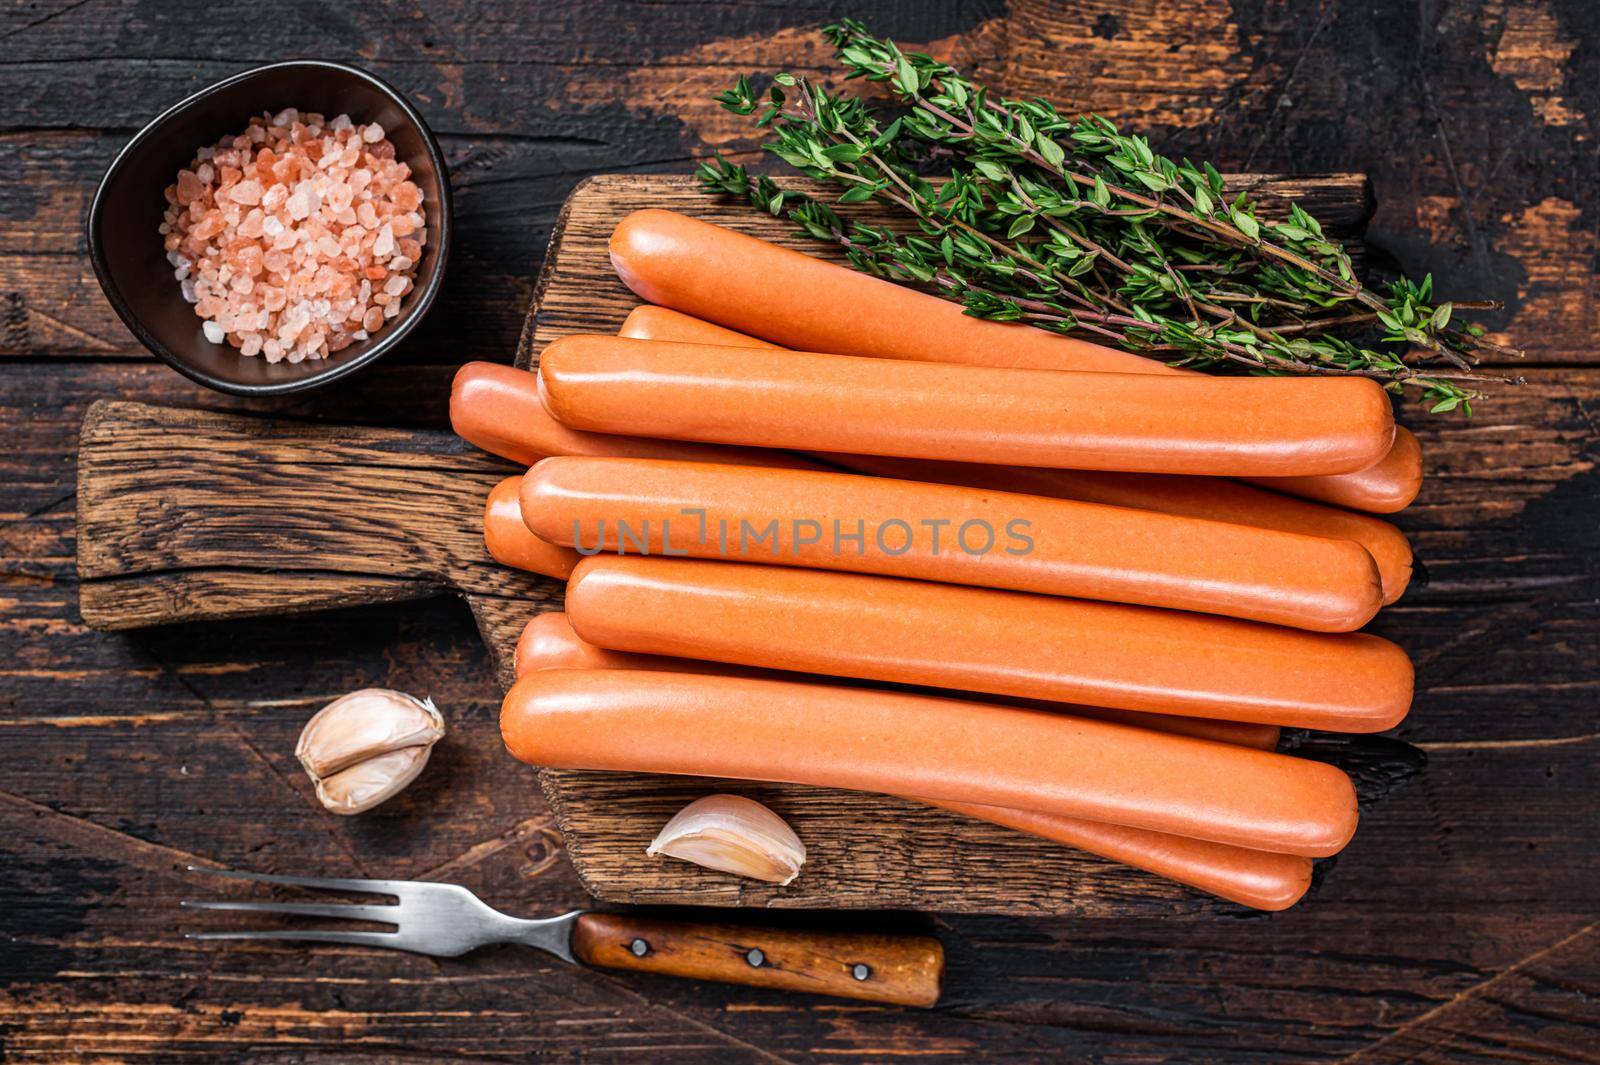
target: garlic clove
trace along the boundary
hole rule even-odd
[[[805,846],[791,828],[769,808],[742,796],[719,794],[694,801],[670,819],[647,849],[647,855],[666,855],[708,868],[784,886],[794,880],[806,858]]]
[[[406,694],[388,689],[363,689],[336,699],[311,718],[303,729],[296,747],[296,755],[314,780],[329,776],[357,763],[408,747],[431,747],[444,733],[444,719],[430,700],[418,700]]]
[[[370,809],[399,793],[418,776],[428,761],[432,746],[411,746],[363,760],[331,775],[315,779],[317,797],[327,810],[340,815],[354,815]]]

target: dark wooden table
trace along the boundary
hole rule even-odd
[[[1085,0],[1069,3],[522,3],[403,0],[365,4],[34,0],[0,11],[0,551],[0,1059],[266,1056],[303,1060],[543,1056],[686,1061],[1032,1058],[1083,1060],[1600,1060],[1600,478],[1594,467],[1600,400],[1600,9],[1589,0]],[[1446,293],[1505,298],[1500,326],[1531,351],[1528,385],[1430,433],[1430,488],[1402,520],[1431,576],[1384,616],[1379,630],[1403,633],[1420,668],[1420,698],[1400,735],[1428,752],[1428,770],[1372,814],[1326,884],[1289,914],[1196,922],[856,916],[855,925],[936,929],[952,957],[946,1002],[929,1014],[574,970],[515,947],[450,961],[354,950],[215,949],[177,939],[185,863],[457,880],[530,915],[585,902],[528,771],[502,755],[495,726],[498,696],[466,610],[449,602],[108,636],[85,630],[76,612],[73,449],[84,408],[104,396],[239,409],[151,361],[109,311],[86,263],[82,215],[110,155],[151,115],[199,86],[259,61],[312,54],[366,64],[413,96],[439,131],[453,170],[460,224],[446,294],[420,335],[378,369],[329,392],[247,408],[380,424],[441,424],[451,369],[465,358],[510,358],[556,208],[582,175],[619,170],[683,171],[710,147],[748,150],[743,125],[709,100],[737,72],[822,64],[815,25],[852,11],[904,41],[930,42],[1013,94],[1037,93],[1138,124],[1162,147],[1243,170],[1368,170],[1379,198],[1371,242],[1416,274],[1434,270]],[[300,722],[334,694],[375,683],[433,695],[455,726],[420,783],[376,814],[346,821],[316,813],[291,750]]]

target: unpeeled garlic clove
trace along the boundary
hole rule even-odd
[[[353,815],[375,807],[401,791],[418,776],[428,761],[431,747],[408,747],[359,762],[327,777],[315,779],[316,795],[326,809],[339,815]]]
[[[796,878],[807,856],[804,845],[793,831],[779,816],[761,804],[738,795],[720,794],[698,799],[672,817],[647,849],[647,855],[665,855],[720,871],[785,886]]]
[[[445,734],[444,720],[430,700],[419,700],[400,692],[384,689],[363,689],[332,701],[307,722],[297,744],[295,753],[316,785],[318,797],[328,809],[340,814],[353,814],[372,808],[397,793],[414,779],[426,763],[431,747]]]

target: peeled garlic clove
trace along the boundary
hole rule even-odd
[[[444,719],[432,702],[387,689],[364,689],[334,700],[310,719],[302,731],[295,752],[315,785],[318,798],[328,810],[345,815],[363,812],[392,797],[410,783],[426,765],[432,747],[445,733]]]
[[[806,858],[806,848],[790,827],[767,807],[744,797],[724,794],[708,796],[693,802],[670,819],[647,849],[647,855],[666,855],[708,868],[786,886],[797,876]]]
[[[445,734],[443,718],[430,700],[418,700],[402,692],[384,689],[363,689],[336,699],[311,718],[303,729],[296,748],[297,757],[315,781],[365,760],[409,747],[429,747]]]
[[[315,780],[316,793],[325,808],[339,815],[353,815],[375,807],[401,791],[418,776],[426,764],[431,750],[430,746],[408,747],[359,762],[327,777]]]

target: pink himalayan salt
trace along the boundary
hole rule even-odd
[[[272,362],[323,358],[373,334],[398,315],[426,241],[424,197],[378,124],[357,125],[343,114],[332,119],[291,108],[252,119],[244,132],[198,150],[195,159],[163,193],[167,206],[159,232],[184,298],[194,306],[208,341],[233,346],[244,356],[259,355]]]

